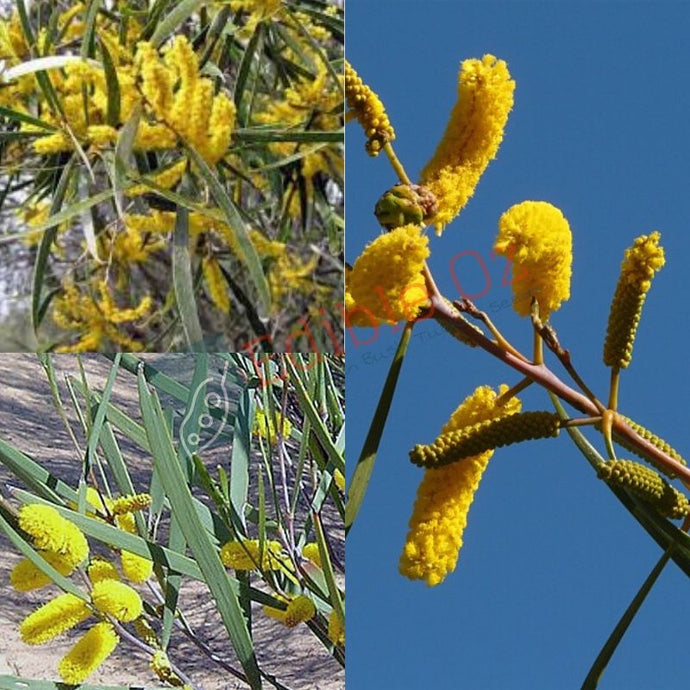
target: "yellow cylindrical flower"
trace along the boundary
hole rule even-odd
[[[122,582],[112,579],[104,579],[95,583],[91,593],[92,601],[95,607],[101,612],[112,616],[116,619],[123,622],[131,622],[142,614],[143,606],[141,598],[137,591]]]
[[[390,323],[413,320],[418,314],[421,307],[427,302],[428,296],[422,273],[425,260],[429,256],[428,239],[417,225],[405,225],[378,237],[368,245],[355,263],[349,276],[349,291],[352,298],[357,305],[366,309],[375,317]]]
[[[93,613],[86,602],[71,593],[63,593],[40,607],[24,619],[19,628],[21,639],[27,644],[34,645],[43,644],[58,635],[74,627],[89,617]]]
[[[60,515],[56,509],[45,505],[34,504],[23,506],[19,512],[19,527],[30,535],[37,549],[49,551],[56,553],[63,557],[64,561],[75,567],[81,563],[88,555],[88,543],[83,533],[74,525]]]
[[[352,67],[349,62],[345,61],[345,93],[348,106],[352,111],[362,127],[367,138],[366,147],[367,153],[371,156],[377,156],[386,144],[395,139],[395,133],[382,102],[370,87],[366,85]]]
[[[462,62],[458,81],[458,100],[453,109],[443,137],[434,154],[421,173],[420,182],[428,188],[436,198],[438,209],[433,220],[438,234],[457,216],[470,198],[482,174],[490,161],[495,157],[502,139],[509,112],[512,108],[515,83],[511,78],[505,61],[496,59],[493,55],[485,55],[482,60],[470,59]]]
[[[150,494],[146,493],[118,497],[113,501],[112,508],[112,513],[115,515],[120,515],[140,511],[150,506],[152,499]]]
[[[540,316],[545,319],[570,297],[570,281],[572,270],[572,236],[568,222],[558,208],[544,201],[525,201],[508,209],[500,218],[498,235],[494,245],[495,252],[512,262],[512,277],[513,308],[521,316],[530,316],[532,298],[538,299]]]
[[[399,569],[401,574],[411,579],[425,580],[429,586],[438,585],[455,569],[471,504],[493,450],[489,450],[481,454],[438,469],[426,470],[418,490],[409,530],[400,560]],[[496,405],[496,398],[508,390],[507,385],[502,385],[497,393],[487,386],[480,387],[458,407],[441,431],[447,433],[480,422],[499,418],[519,412],[522,405],[517,398],[512,398],[503,406]]]
[[[100,558],[96,558],[91,562],[87,568],[87,573],[92,585],[103,580],[119,580],[120,576],[115,566],[110,562]]]
[[[336,645],[341,647],[345,645],[345,626],[342,620],[334,609],[329,616],[327,633],[330,640]]]
[[[35,590],[50,584],[53,581],[31,561],[25,558],[15,565],[10,574],[10,584],[16,591],[23,592]],[[69,576],[73,572],[75,567],[69,559],[67,561],[62,555],[52,552],[41,552],[40,554],[44,560],[65,576]]]
[[[241,542],[237,541],[228,542],[221,548],[220,557],[224,565],[239,570],[280,570],[284,567],[280,558],[282,547],[281,542],[268,540],[264,541],[261,549],[259,540],[246,540]]]
[[[300,623],[305,622],[313,618],[316,613],[316,609],[312,600],[306,596],[300,595],[291,600],[285,612],[285,617],[284,624],[289,628],[295,627]]]
[[[58,667],[58,671],[64,683],[76,685],[83,682],[102,664],[115,649],[120,639],[111,624],[106,622],[100,622],[93,626],[88,632],[83,635],[60,662]]]
[[[229,314],[231,307],[229,292],[229,287],[218,260],[214,256],[202,257],[202,270],[206,286],[207,292],[214,306],[220,311],[225,314]]]
[[[121,565],[123,573],[128,580],[137,583],[142,583],[148,580],[151,576],[153,572],[153,561],[133,553],[123,550],[121,554]]]
[[[262,410],[256,410],[255,416],[252,429],[253,433],[268,440],[275,445],[277,442],[277,435],[275,426],[272,419]],[[290,421],[287,417],[282,417],[281,434],[284,440],[288,438],[292,431],[292,425]],[[281,417],[278,413],[278,421],[280,422]]]
[[[643,235],[637,238],[632,247],[626,249],[619,279],[611,306],[604,349],[604,363],[608,366],[619,368],[627,368],[631,361],[634,342],[643,306],[654,276],[663,266],[665,261],[663,248],[659,245],[660,233],[654,232],[647,236]]]

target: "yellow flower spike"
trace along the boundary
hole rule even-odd
[[[439,469],[426,470],[417,492],[417,496],[399,566],[400,573],[408,578],[424,580],[430,586],[438,585],[455,569],[471,503],[493,451],[489,450],[481,454]],[[496,406],[496,399],[509,389],[504,383],[496,393],[488,386],[480,387],[458,407],[441,431],[447,433],[479,422],[500,418],[520,411],[521,403],[517,398],[512,398],[503,406]]]
[[[663,248],[659,245],[660,233],[654,232],[647,236],[643,235],[637,238],[632,246],[626,250],[610,311],[604,350],[604,363],[608,366],[619,368],[627,368],[631,362],[634,342],[643,306],[654,276],[663,266],[665,261]]]
[[[101,148],[116,144],[118,137],[118,131],[113,127],[105,125],[93,125],[88,127],[87,132],[87,138],[96,147]]]
[[[50,551],[60,555],[65,562],[75,567],[87,558],[89,552],[88,543],[83,533],[74,525],[59,514],[54,508],[44,505],[24,505],[19,512],[19,527],[31,536],[37,549]]]
[[[28,559],[23,559],[15,565],[10,574],[10,584],[17,592],[27,592],[39,589],[52,583],[52,580],[37,567],[33,562]],[[61,574],[68,577],[74,571],[75,567],[68,558],[67,561],[62,555],[52,552],[39,552],[43,559],[57,570]]]
[[[119,580],[120,576],[115,566],[111,563],[101,558],[96,558],[91,562],[87,568],[87,574],[92,584],[95,584],[103,580]]]
[[[473,194],[477,184],[489,162],[495,157],[503,136],[509,113],[512,108],[515,83],[511,78],[505,61],[496,59],[493,55],[485,55],[482,60],[470,59],[462,62],[458,81],[458,100],[453,109],[443,137],[434,154],[421,173],[420,181],[435,197],[438,204],[438,210],[433,220],[438,235],[457,216]]]
[[[543,411],[532,411],[509,415],[496,419],[486,420],[442,434],[430,445],[416,445],[410,453],[410,458],[414,464],[431,469],[461,461],[465,458],[478,455],[486,451],[523,441],[556,436],[560,428],[560,419],[557,414]]]
[[[81,637],[68,653],[59,663],[58,670],[60,676],[65,683],[74,685],[82,683],[107,659],[117,646],[120,639],[111,624],[106,622],[99,622]]]
[[[226,315],[230,312],[231,307],[228,284],[224,276],[218,260],[212,256],[207,256],[202,258],[202,270],[208,294],[214,306],[220,311]]]
[[[19,629],[21,638],[26,644],[37,645],[44,643],[74,627],[88,618],[93,613],[86,602],[71,593],[63,593],[40,607],[23,620]]]
[[[260,540],[246,540],[241,542],[233,541],[226,543],[221,549],[220,556],[223,564],[236,570],[284,570],[285,566],[281,560],[282,544],[277,541],[264,540],[260,561]]]
[[[73,142],[67,135],[61,132],[56,133],[40,137],[33,142],[34,153],[41,155],[49,155],[66,151],[71,151],[73,148]]]
[[[115,515],[122,515],[126,513],[132,513],[137,512],[149,507],[151,505],[152,499],[151,495],[147,493],[140,493],[140,494],[121,496],[113,501],[111,512]]]
[[[181,179],[187,167],[187,159],[184,157],[172,165],[149,176],[153,184],[163,189],[172,189]],[[152,187],[147,184],[141,184],[133,186],[126,190],[127,196],[131,197],[143,195],[151,191]]]
[[[532,297],[538,300],[540,317],[545,319],[569,298],[572,258],[572,235],[568,222],[558,208],[544,201],[525,201],[508,209],[500,218],[498,235],[493,248],[498,255],[507,257],[512,263],[513,278],[511,284],[513,295],[513,308],[520,316],[530,316]]]
[[[295,627],[301,623],[306,622],[312,619],[316,613],[316,609],[312,600],[304,595],[300,595],[290,601],[285,612],[285,619],[284,624],[289,628]]]
[[[334,608],[329,617],[327,634],[329,638],[335,645],[343,647],[345,644],[345,627],[343,622],[337,613]]]
[[[135,583],[142,583],[147,581],[151,576],[153,572],[153,561],[133,553],[123,550],[121,554],[121,565],[123,573],[128,580]]]
[[[366,151],[371,156],[377,156],[386,144],[395,139],[395,133],[382,102],[369,86],[365,85],[360,77],[346,59],[345,64],[345,93],[348,106],[353,111],[367,138]]]
[[[372,314],[370,310],[357,304],[351,294],[349,286],[351,278],[352,268],[346,264],[345,269],[345,292],[343,308],[344,312],[344,318],[346,327],[361,327],[363,328],[376,327],[382,323],[382,320]]]
[[[174,686],[180,686],[182,683],[173,670],[169,659],[165,651],[159,649],[154,652],[149,666],[158,678]]]
[[[413,320],[428,298],[422,275],[425,260],[429,255],[428,238],[422,234],[421,227],[414,225],[405,225],[377,238],[367,246],[355,263],[349,276],[349,292],[356,305],[369,310],[374,317],[390,323]]]
[[[277,435],[273,420],[261,409],[256,410],[252,431],[255,434],[275,445],[277,442]],[[282,418],[281,435],[285,441],[290,436],[292,429],[292,425],[287,417]],[[280,414],[276,415],[280,420]]]
[[[651,505],[663,516],[672,519],[681,519],[690,513],[690,503],[687,497],[668,483],[654,470],[638,462],[626,460],[612,460],[602,464],[598,469],[598,477],[610,484],[623,486]]]
[[[103,579],[94,584],[91,594],[93,604],[100,612],[113,616],[116,620],[124,622],[131,622],[142,614],[143,608],[141,597],[134,589],[119,581],[111,579]]]

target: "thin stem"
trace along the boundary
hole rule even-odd
[[[534,364],[542,364],[544,360],[543,340],[539,332],[535,328],[534,333],[533,358]]]
[[[400,180],[404,184],[411,185],[412,183],[399,159],[398,159],[390,142],[388,142],[384,145],[383,150],[387,157],[390,163]]]
[[[502,406],[509,400],[531,385],[533,382],[530,378],[526,377],[516,384],[507,391],[496,398],[495,404],[498,406]]]
[[[620,370],[618,367],[614,367],[611,371],[609,398],[608,408],[612,410],[617,410],[620,375]]]
[[[664,568],[671,558],[676,544],[672,543],[663,554],[620,619],[595,660],[582,686],[582,690],[594,690],[614,653],[645,599]]]

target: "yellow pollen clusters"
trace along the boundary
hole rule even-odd
[[[280,542],[265,540],[261,546],[259,540],[246,540],[241,542],[233,541],[226,543],[221,549],[220,556],[223,564],[236,570],[281,570],[285,568],[281,558],[282,546]]]
[[[641,316],[642,309],[654,275],[663,267],[665,261],[663,248],[659,245],[660,233],[654,232],[647,236],[643,235],[637,238],[632,247],[626,249],[620,275],[610,310],[604,349],[604,363],[608,366],[619,368],[627,368],[632,360],[632,352],[637,330]]]
[[[436,198],[438,208],[433,221],[438,235],[457,216],[473,194],[477,184],[488,164],[495,157],[502,140],[509,113],[512,108],[515,83],[511,78],[505,61],[496,59],[493,55],[485,55],[481,60],[471,59],[462,62],[459,75],[458,100],[452,111],[444,135],[433,156],[421,173],[420,181]]]
[[[345,645],[345,624],[334,609],[329,616],[327,633],[330,640],[336,645],[341,647]]]
[[[143,605],[140,595],[133,589],[120,581],[112,579],[103,579],[95,582],[91,594],[93,605],[101,612],[112,616],[116,619],[123,622],[131,622],[140,616],[143,610]]]
[[[266,614],[279,621],[289,628],[296,627],[299,623],[306,622],[316,615],[316,609],[312,600],[305,596],[301,595],[289,601],[286,609],[284,610],[268,606],[263,607]]]
[[[227,281],[224,276],[218,260],[213,256],[207,256],[202,258],[202,270],[208,294],[214,306],[220,311],[225,314],[229,313],[231,307]]]
[[[131,513],[140,511],[150,506],[152,499],[150,494],[146,493],[137,494],[126,496],[122,496],[114,500],[112,506],[111,510],[114,515],[121,515],[127,513]]]
[[[149,176],[151,183],[157,187],[164,189],[171,189],[180,181],[187,167],[187,159],[184,157],[172,165],[160,170]],[[142,195],[152,191],[152,187],[145,183],[132,186],[126,190],[126,194],[131,197]]]
[[[441,468],[426,470],[418,491],[399,565],[400,573],[408,578],[424,580],[430,586],[438,585],[455,569],[471,504],[493,450],[488,450],[480,454]],[[521,402],[515,398],[510,398],[503,407],[496,404],[497,397],[509,389],[503,384],[496,393],[488,386],[480,387],[458,407],[442,430],[446,433],[484,421],[495,419],[520,412]]]
[[[150,578],[153,571],[153,564],[151,560],[122,549],[121,556],[121,563],[122,571],[126,578],[131,581],[136,583],[140,583],[144,582]],[[122,530],[131,534],[137,534],[137,530],[134,516],[130,511],[116,516],[116,525]],[[145,498],[149,494],[141,494]]]
[[[62,679],[65,683],[74,685],[82,683],[106,660],[118,645],[120,639],[111,624],[106,622],[100,622],[95,625],[80,638],[59,664],[58,671]]]
[[[414,225],[404,225],[378,237],[367,246],[355,263],[349,275],[349,293],[356,306],[363,310],[367,310],[374,318],[391,323],[414,320],[422,306],[427,303],[428,295],[422,273],[425,260],[429,255],[428,238],[422,234],[421,227]],[[362,319],[368,315],[362,310]]]
[[[24,619],[20,626],[21,639],[27,644],[34,645],[42,644],[74,627],[89,617],[92,612],[86,602],[71,593],[63,593],[40,607]]]
[[[348,61],[345,61],[345,93],[348,106],[352,111],[362,127],[367,138],[366,147],[367,153],[371,156],[377,156],[386,144],[395,139],[395,133],[382,102],[369,86],[364,83]]]
[[[10,584],[17,592],[26,592],[39,589],[52,583],[52,580],[37,567],[33,562],[28,559],[23,559],[15,565],[10,574]],[[57,570],[61,574],[68,577],[73,571],[75,566],[72,564],[71,559],[67,559],[63,556],[57,553],[48,551],[39,553],[43,559]]]
[[[74,525],[59,514],[54,508],[44,505],[24,505],[19,512],[19,527],[30,535],[37,549],[48,551],[60,556],[65,566],[69,565],[74,568],[86,559],[89,552],[88,543],[82,532]]]
[[[92,584],[95,584],[103,580],[119,580],[120,578],[118,571],[113,564],[103,559],[97,558],[91,562],[87,569],[88,576]]]
[[[274,420],[262,410],[256,410],[252,431],[255,434],[267,440],[273,444],[277,444],[277,435]],[[292,429],[292,425],[287,417],[282,417],[281,434],[284,441],[290,436]],[[278,418],[280,421],[280,414]]]
[[[165,125],[171,132],[185,140],[192,147],[211,165],[217,163],[228,151],[235,122],[235,106],[231,99],[223,93],[215,94],[212,81],[199,75],[198,59],[189,40],[184,36],[176,36],[166,51],[163,61],[154,47],[149,42],[140,42],[137,47],[136,61],[141,79],[141,90],[145,97],[149,112],[159,124]]]
[[[513,277],[511,284],[513,295],[513,308],[520,316],[529,316],[533,297],[538,300],[540,317],[546,318],[570,297],[570,281],[572,270],[572,236],[568,222],[558,208],[544,201],[525,201],[508,209],[500,218],[498,235],[494,245],[495,252],[511,261]]]

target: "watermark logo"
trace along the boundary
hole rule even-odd
[[[213,446],[228,424],[231,407],[231,399],[227,381],[230,362],[226,361],[218,383],[215,376],[209,376],[197,385],[191,393],[191,400],[180,426],[180,443],[186,455],[190,456]]]

